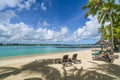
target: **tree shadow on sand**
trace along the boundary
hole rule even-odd
[[[19,73],[15,71],[19,71],[19,69],[11,67],[0,67],[0,80],[2,80],[10,76],[11,75],[15,75],[13,74]]]
[[[48,66],[49,65],[53,64],[53,61],[51,60],[42,60],[38,61],[35,61],[23,66],[21,69],[22,71],[29,70],[30,72],[34,72],[41,73],[43,77],[47,80],[61,80],[61,75],[59,71],[55,68]]]
[[[58,69],[50,66],[48,66],[54,64],[53,61],[54,60],[37,60],[35,61],[34,61],[28,64],[24,65],[19,69],[10,67],[0,67],[0,80],[3,80],[8,77],[12,75],[16,75],[21,73],[22,72],[27,71],[29,73],[30,71],[30,74],[36,73],[40,74],[39,73],[43,76],[41,77],[35,77],[23,79],[24,80],[115,80],[115,78],[104,74],[99,73],[95,71],[84,70],[83,68],[79,69],[77,69],[74,65],[74,68],[68,70],[68,67],[61,67],[63,71],[62,76],[59,70],[56,70]]]
[[[105,64],[99,65],[98,63],[97,67],[91,68],[92,69],[97,69],[97,70],[106,72],[107,74],[114,75],[114,76],[119,78],[120,80],[120,65],[115,65],[117,64],[108,63],[110,64]],[[95,64],[96,64],[96,63],[95,62]]]
[[[113,77],[108,76],[104,74],[99,73],[95,71],[84,70],[81,66],[81,69],[79,69],[75,68],[70,70],[69,72],[73,73],[71,74],[66,75],[67,73],[67,71],[64,71],[64,78],[63,76],[62,80],[115,80],[115,78]]]
[[[48,66],[49,65],[53,64],[53,61],[51,60],[38,60],[40,61],[37,60],[35,61],[34,61],[28,64],[24,65],[19,69],[11,67],[0,67],[0,72],[1,70],[0,75],[0,80],[2,80],[12,75],[16,75],[21,73],[22,72],[26,71],[31,74],[31,72],[34,73],[41,73],[42,76],[47,80],[61,80],[61,76],[60,72],[56,69],[52,67]]]
[[[43,80],[40,78],[35,77],[33,78],[27,78],[23,80]]]

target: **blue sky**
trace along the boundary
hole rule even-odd
[[[100,26],[100,25],[97,20],[97,18],[95,15],[94,17],[90,16],[87,18],[84,17],[84,16],[87,11],[88,10],[84,10],[84,11],[81,9],[83,5],[87,4],[87,0],[0,0],[0,43],[67,43],[89,44],[93,44],[97,41],[99,40],[100,36],[97,30]]]

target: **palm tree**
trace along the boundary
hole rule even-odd
[[[115,46],[119,44],[119,48],[120,46],[120,14],[117,14],[119,15],[115,18],[114,23],[113,27],[114,26],[113,28],[114,34],[114,38],[115,44],[114,45],[117,50],[117,46]],[[120,52],[120,47],[119,50]]]
[[[113,30],[113,19],[114,21],[113,17],[114,19],[113,15],[116,13],[119,13],[120,8],[120,4],[115,4],[115,0],[88,0],[89,2],[87,5],[83,6],[83,10],[84,9],[88,8],[89,9],[85,16],[86,17],[90,15],[94,16],[94,15],[98,14],[98,21],[102,24],[104,24],[106,22],[110,22],[110,27],[111,41],[111,53],[113,54],[114,45],[113,47],[114,43]]]
[[[106,28],[102,23],[101,25],[101,29],[100,27],[98,32],[101,33],[101,38],[104,40],[105,39],[107,34],[106,29]]]
[[[120,43],[120,14],[117,14],[116,18],[115,16],[114,24],[114,28],[113,28],[115,40]]]
[[[92,15],[93,16],[97,14],[100,9],[102,5],[102,0],[88,0],[88,4],[84,5],[82,8],[83,10],[87,8],[89,9],[87,13],[86,12],[85,17],[89,17],[87,16]]]
[[[114,33],[113,33],[113,21],[114,21],[114,16],[118,12],[118,10],[120,10],[119,6],[120,7],[120,5],[117,4],[115,4],[115,0],[108,0],[106,2],[103,3],[103,6],[101,7],[101,9],[99,13],[101,12],[103,15],[102,14],[100,20],[101,22],[105,22],[104,20],[106,20],[110,22],[110,35],[111,35],[111,52],[113,54],[113,49],[114,49],[114,36],[113,36]],[[106,19],[105,19],[106,18]],[[99,20],[99,19],[98,20]],[[103,20],[103,21],[102,21]]]

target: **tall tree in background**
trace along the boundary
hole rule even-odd
[[[114,41],[113,30],[113,26],[114,22],[113,24],[114,19],[114,15],[117,14],[119,14],[120,8],[120,4],[116,4],[115,1],[117,0],[88,0],[88,5],[87,3],[84,7],[83,5],[83,10],[88,8],[88,11],[85,16],[86,17],[90,15],[95,16],[93,15],[98,15],[98,19],[99,23],[104,24],[107,22],[110,22],[110,33],[111,39],[110,37],[111,43],[111,52],[113,55],[114,51],[113,53],[114,47]]]

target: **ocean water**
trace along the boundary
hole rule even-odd
[[[53,46],[0,46],[0,58],[6,57],[17,56],[27,55],[36,54],[45,54],[54,53],[67,52],[71,51],[82,50],[86,48],[60,48]]]

